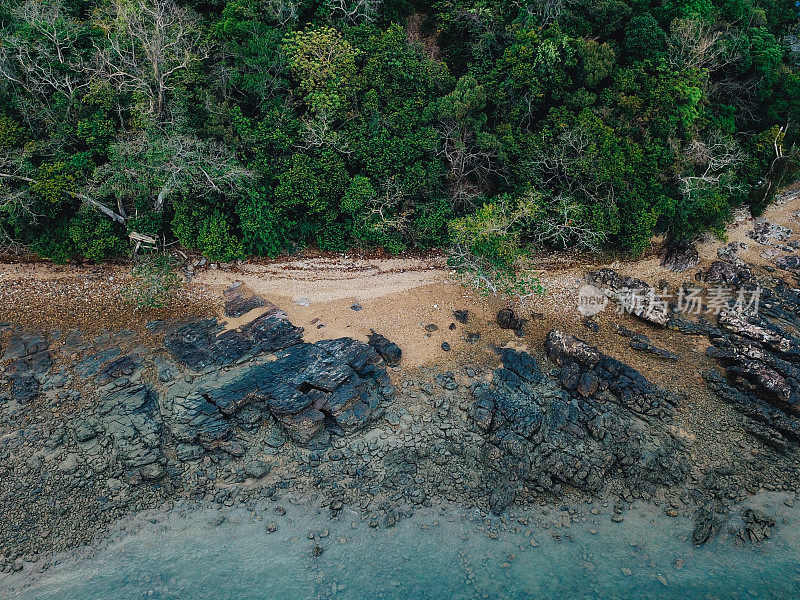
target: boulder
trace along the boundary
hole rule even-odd
[[[521,329],[526,321],[526,319],[520,317],[510,308],[503,308],[497,313],[496,322],[500,328],[510,330],[517,330]]]
[[[377,333],[373,330],[369,336],[368,340],[369,344],[383,359],[388,365],[393,366],[400,363],[402,356],[402,351],[396,343],[390,341],[382,335]]]
[[[688,270],[696,266],[700,262],[699,254],[694,244],[686,243],[674,243],[667,246],[663,255],[662,261],[661,265],[672,271],[680,273]]]
[[[645,282],[635,278],[620,275],[611,269],[600,269],[589,274],[587,282],[602,290],[612,300],[619,304],[621,310],[651,324],[664,327],[670,323],[670,312],[667,303],[661,298],[656,290]]]

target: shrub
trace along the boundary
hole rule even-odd
[[[131,280],[122,291],[123,299],[138,308],[160,308],[166,306],[182,283],[176,271],[177,261],[165,253],[153,253],[138,257],[131,270]]]
[[[448,263],[461,277],[464,285],[483,294],[498,295],[520,300],[535,293],[542,293],[542,288],[537,279],[525,271],[524,263],[527,253],[521,243],[521,231],[535,210],[533,203],[526,201],[514,203],[507,197],[498,197],[495,202],[484,205],[473,214],[451,221],[450,226],[451,247],[449,251]]]

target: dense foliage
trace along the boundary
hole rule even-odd
[[[0,237],[4,246],[28,249],[58,261],[79,257],[96,260],[129,252],[136,239],[175,240],[216,260],[229,261],[249,254],[272,255],[310,245],[326,250],[381,246],[391,252],[454,244],[463,258],[474,253],[503,270],[527,247],[613,248],[636,254],[658,233],[684,240],[721,227],[738,204],[762,211],[779,185],[794,175],[800,99],[795,0],[121,0],[6,0],[0,7]]]

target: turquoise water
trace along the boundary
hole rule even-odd
[[[760,550],[736,547],[730,539],[694,549],[686,539],[691,527],[687,520],[667,518],[655,508],[627,510],[623,524],[612,523],[609,514],[592,515],[589,522],[543,528],[543,523],[560,520],[562,514],[539,515],[516,513],[528,525],[509,519],[505,532],[493,526],[497,539],[487,535],[483,517],[455,510],[432,509],[415,515],[392,528],[374,530],[345,513],[334,523],[322,512],[285,504],[289,513],[278,518],[270,508],[255,515],[243,509],[174,511],[156,524],[146,521],[139,532],[117,537],[91,557],[66,561],[52,567],[24,592],[11,592],[9,580],[0,580],[0,597],[40,600],[130,600],[151,598],[191,600],[354,599],[597,599],[792,599],[800,597],[800,532],[796,523],[800,513],[782,506],[785,523]],[[279,530],[267,535],[264,523],[276,520]],[[211,524],[221,514],[227,518],[220,526]],[[321,556],[312,556],[316,544],[323,548]],[[309,531],[319,537],[309,540]]]

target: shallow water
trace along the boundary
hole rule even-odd
[[[564,515],[516,512],[516,516],[528,518],[528,526],[514,520],[505,531],[498,530],[499,521],[493,517],[491,530],[500,533],[495,540],[487,535],[483,516],[454,509],[423,511],[391,528],[375,530],[345,512],[336,522],[312,508],[287,505],[287,516],[277,517],[269,507],[256,515],[243,509],[220,512],[212,509],[174,510],[154,524],[146,520],[139,532],[118,536],[92,556],[55,565],[23,592],[10,592],[9,581],[19,584],[20,578],[0,582],[10,597],[28,600],[132,600],[142,598],[193,600],[251,600],[335,598],[361,600],[372,598],[401,599],[614,599],[794,599],[800,595],[800,510],[786,508],[777,497],[764,502],[781,522],[774,536],[758,550],[736,547],[730,539],[716,541],[703,548],[693,548],[686,538],[692,528],[688,520],[667,518],[657,508],[645,507],[625,512],[624,523],[612,523],[608,513],[592,516],[588,523],[553,526]],[[266,534],[265,522],[275,520],[279,530]],[[309,532],[319,534],[327,530],[326,538],[309,539]],[[322,556],[312,556],[315,544],[323,548]],[[222,513],[227,521],[217,526],[212,524]]]

